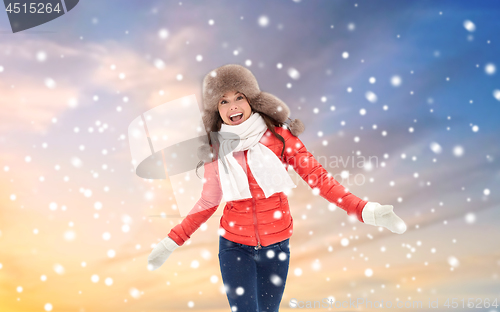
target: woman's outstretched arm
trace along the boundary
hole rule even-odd
[[[319,195],[347,212],[348,215],[355,215],[360,222],[364,222],[362,216],[362,211],[368,201],[363,200],[351,193],[334,178],[314,157],[307,149],[298,137],[296,137],[287,129],[277,127],[276,129],[282,129],[277,133],[282,135],[285,140],[285,144],[286,148],[284,154],[286,162],[293,167],[297,173],[303,180],[307,182],[310,187],[319,189]]]
[[[220,185],[219,179],[216,168],[218,162],[214,161],[209,163],[204,163],[204,169],[203,188],[201,197],[187,216],[183,219],[181,223],[172,228],[168,236],[177,243],[177,245],[182,246],[186,240],[188,240],[193,233],[215,213],[222,199],[223,194]]]
[[[286,129],[280,128],[276,131],[285,139],[286,148],[284,153],[286,162],[291,165],[294,169],[308,184],[312,188],[318,188],[319,194],[330,202],[335,204],[342,209],[346,211],[348,215],[355,215],[359,221],[371,225],[385,227],[394,233],[403,234],[406,230],[406,225],[404,221],[394,213],[392,205],[382,205],[376,202],[369,202],[361,199],[351,193],[328,173],[306,148],[299,138],[292,135],[290,131]]]

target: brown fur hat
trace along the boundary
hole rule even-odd
[[[234,90],[243,93],[247,98],[253,110],[264,113],[282,123],[288,120],[291,120],[288,128],[295,137],[303,132],[305,128],[302,122],[298,118],[292,121],[289,117],[290,111],[287,105],[275,96],[266,92],[262,92],[259,88],[257,80],[250,70],[238,64],[227,64],[216,69],[207,74],[203,81],[203,101],[204,109],[202,114],[202,118],[205,128],[209,131],[213,128],[219,118],[218,103],[221,97],[228,91]]]

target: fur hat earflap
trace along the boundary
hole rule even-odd
[[[214,155],[211,150],[211,146],[207,143],[204,144],[198,147],[197,154],[198,158],[205,163],[209,163],[213,161],[214,159]]]
[[[289,125],[287,126],[292,134],[297,137],[305,130],[305,127],[303,123],[300,119],[296,119],[292,120],[290,119],[291,121]]]

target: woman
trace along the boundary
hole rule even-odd
[[[154,270],[160,267],[175,249],[183,244],[217,209],[223,196],[226,202],[219,230],[219,260],[222,277],[231,311],[278,311],[285,286],[290,257],[289,240],[293,231],[293,221],[285,192],[296,186],[286,171],[289,165],[313,188],[317,188],[321,196],[343,209],[350,215],[357,215],[358,221],[377,226],[384,226],[393,232],[401,234],[406,230],[406,225],[393,211],[392,206],[362,200],[349,192],[332,177],[308,151],[297,136],[305,129],[302,122],[295,118],[288,127],[284,124],[290,113],[285,103],[269,93],[261,92],[256,79],[247,68],[234,64],[228,64],[216,69],[205,76],[203,84],[203,122],[207,131],[209,144],[200,148],[199,156],[202,160],[197,168],[204,163],[204,183],[201,198],[183,221],[174,227],[165,239],[158,244],[148,258],[150,269]]]

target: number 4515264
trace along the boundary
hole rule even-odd
[[[29,6],[29,13],[52,13],[52,11],[59,13],[61,10],[58,2],[54,8],[52,8],[52,3],[30,3]],[[20,13],[22,8],[21,7],[24,7],[24,12],[22,13],[27,13],[27,5],[25,2],[20,8],[19,4],[20,6],[20,3],[9,3],[9,4],[6,9],[7,12],[12,13]],[[38,5],[38,10],[37,8]]]
[[[452,298],[451,303],[450,305],[450,299],[448,298],[444,304],[445,307],[450,308],[456,308],[459,306],[459,302],[462,302],[462,308],[468,307],[469,308],[481,308],[498,307],[497,298],[495,298],[493,302],[490,302],[489,298],[484,299],[480,298],[468,298],[467,302],[466,303],[465,299],[461,299],[457,303],[456,298]]]

